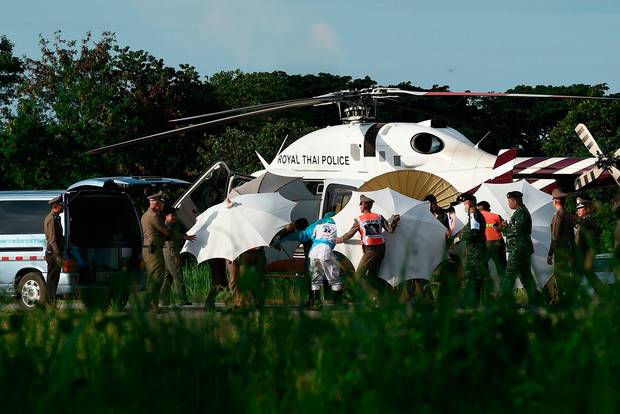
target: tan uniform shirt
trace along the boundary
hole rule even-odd
[[[561,249],[569,253],[572,252],[574,245],[574,234],[572,218],[565,208],[556,211],[552,220],[551,227],[551,232],[552,240],[548,255],[552,257],[557,249]]]
[[[144,246],[149,246],[153,243],[156,248],[161,249],[164,244],[165,238],[172,237],[173,234],[169,228],[165,225],[165,221],[163,217],[150,208],[142,215],[141,222],[143,233],[143,242]]]
[[[44,224],[44,230],[47,241],[48,246],[48,250],[51,250],[51,253],[56,256],[62,258],[64,247],[64,239],[62,226],[61,224],[60,217],[51,212],[45,217]]]

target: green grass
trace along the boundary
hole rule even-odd
[[[0,386],[4,411],[67,412],[185,412],[198,410],[212,412],[412,412],[421,413],[454,412],[464,413],[527,412],[564,413],[581,412],[614,413],[620,409],[620,292],[613,290],[606,300],[595,304],[585,295],[571,307],[560,309],[524,309],[497,302],[480,309],[453,308],[440,301],[435,308],[388,301],[381,307],[357,305],[344,310],[325,309],[320,312],[305,312],[296,307],[202,313],[169,313],[157,315],[145,312],[137,301],[127,313],[107,311],[45,311],[0,313]],[[269,298],[298,299],[304,289],[294,281],[276,279],[269,283]],[[192,299],[199,299],[208,285],[203,271],[196,268],[188,279],[192,284]]]

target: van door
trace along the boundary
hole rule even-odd
[[[226,163],[222,162],[218,162],[211,167],[197,179],[181,197],[175,202],[173,206],[177,211],[177,218],[188,230],[195,224],[197,216],[208,208],[225,200],[232,173]]]
[[[75,190],[65,193],[66,243],[68,255],[75,261],[80,274],[79,281],[80,285],[101,282],[106,282],[112,273],[134,270],[139,270],[139,262],[142,245],[142,234],[139,218],[132,202],[128,194],[118,191],[92,190]]]

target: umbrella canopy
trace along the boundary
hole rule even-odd
[[[296,203],[291,215],[291,222],[304,217],[310,224],[318,218],[320,198],[309,192],[301,177],[287,177],[267,172],[262,175],[251,180],[231,190],[229,194],[229,199],[233,200],[240,195],[246,194],[269,193],[278,193],[287,199]],[[267,254],[267,260],[269,263],[280,260],[286,260],[291,258],[299,243],[293,242],[286,242],[281,245],[281,250],[269,248]]]
[[[394,287],[405,280],[414,279],[429,279],[437,265],[443,260],[445,251],[445,228],[430,212],[430,206],[428,202],[423,202],[406,196],[389,188],[376,191],[360,192],[353,192],[349,203],[334,217],[339,235],[346,233],[351,227],[355,218],[360,215],[359,204],[360,195],[365,195],[375,200],[373,212],[380,214],[388,219],[395,214],[400,214],[400,221],[395,232],[386,234],[386,253],[378,275]],[[356,234],[353,238],[342,244],[337,245],[336,250],[347,256],[356,269],[363,254],[359,234]]]
[[[196,235],[197,239],[193,242],[186,242],[181,252],[188,252],[195,256],[199,263],[212,258],[224,258],[230,260],[234,260],[242,253],[253,248],[269,245],[275,234],[291,221],[290,217],[295,203],[286,199],[277,193],[254,194],[240,195],[231,201],[226,201],[211,207],[197,217],[196,223],[187,233],[191,235]]]
[[[482,184],[475,194],[478,202],[486,200],[489,204],[492,212],[498,214],[507,221],[515,211],[508,207],[506,194],[511,191],[519,191],[523,193],[523,202],[530,212],[532,219],[532,240],[534,247],[534,253],[532,257],[532,272],[535,277],[538,288],[542,289],[552,276],[553,267],[547,264],[546,260],[551,241],[550,225],[554,212],[551,195],[536,188],[523,179],[512,183],[500,184]],[[468,221],[462,205],[455,208],[460,221]]]

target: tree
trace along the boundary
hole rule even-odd
[[[22,60],[12,54],[14,45],[8,40],[6,36],[0,36],[0,107],[2,112],[0,116],[8,116],[8,106],[13,100],[15,92],[15,87],[19,81],[24,69]]]
[[[165,66],[164,62],[143,51],[133,51],[126,47],[119,47],[113,34],[104,32],[99,40],[93,41],[89,33],[81,43],[64,40],[58,32],[53,43],[41,38],[41,60],[29,59],[26,63],[26,78],[19,88],[17,113],[7,126],[7,136],[1,150],[2,156],[13,163],[6,179],[12,188],[58,188],[89,176],[124,175],[158,175],[187,176],[201,169],[195,158],[196,145],[187,138],[203,137],[194,135],[170,143],[165,141],[146,144],[141,147],[90,157],[80,155],[85,151],[99,146],[133,138],[171,128],[167,121],[190,111],[189,106],[214,107],[207,88],[194,68],[185,64],[177,69]]]

